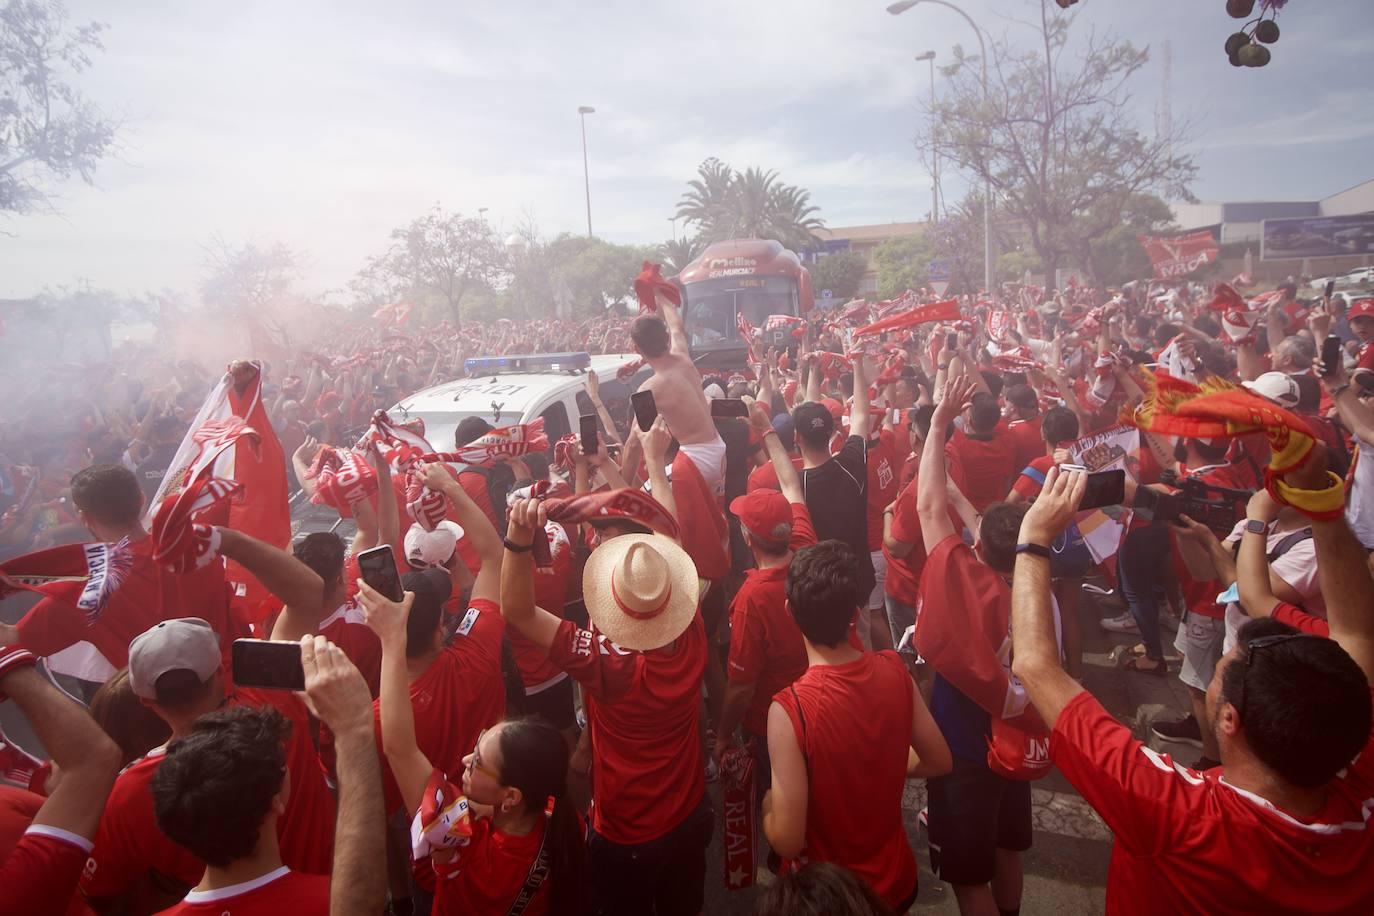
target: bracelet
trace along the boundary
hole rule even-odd
[[[509,551],[516,553],[527,553],[531,551],[533,546],[532,542],[523,545],[514,543],[508,538],[503,538],[503,545]]]
[[[1048,560],[1052,558],[1052,553],[1049,547],[1040,544],[1029,542],[1024,542],[1016,544],[1015,551],[1015,555],[1026,554],[1030,554]]]

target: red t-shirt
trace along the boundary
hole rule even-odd
[[[748,492],[764,488],[776,490],[781,489],[777,476],[776,470],[770,460],[752,471],[748,477],[747,488]],[[791,458],[794,467],[800,472],[803,466],[803,460],[800,456]]]
[[[199,882],[206,866],[195,855],[168,837],[157,824],[150,784],[166,752],[160,747],[127,767],[116,779],[100,822],[90,860],[81,879],[81,888],[89,898],[119,898],[150,870],[192,887]],[[240,688],[227,700],[227,705],[277,708],[292,722],[286,757],[291,783],[285,815],[277,823],[283,861],[306,873],[325,875],[331,870],[336,805],[310,737],[310,721],[305,707],[293,694],[283,691],[260,691]]]
[[[1301,631],[1325,637],[1330,637],[1329,624],[1327,620],[1310,614],[1299,607],[1286,602],[1279,602],[1272,611],[1270,616],[1276,620]]]
[[[700,692],[707,656],[707,638],[699,611],[690,626],[669,646],[645,652],[624,649],[593,631],[580,629],[570,621],[563,621],[550,649],[550,658],[583,685],[593,752],[592,769],[593,798],[591,812],[593,828],[611,842],[624,845],[643,843],[662,837],[685,820],[699,804],[705,791],[704,762],[698,730],[701,701]]]
[[[1027,500],[1035,499],[1041,492],[1048,470],[1054,466],[1054,460],[1051,455],[1041,454],[1026,464],[1018,475],[1013,485],[1012,489]]]
[[[957,455],[963,478],[962,490],[975,509],[981,514],[991,504],[1005,499],[1015,475],[1026,465],[1017,463],[1016,443],[1010,434],[999,430],[987,438],[973,438],[961,430],[949,441]]]
[[[348,590],[351,597],[320,622],[317,631],[342,649],[363,675],[374,698],[378,696],[380,683],[381,645],[376,635],[366,624],[363,609],[354,594],[357,590],[356,581],[350,578]]]
[[[451,641],[425,671],[410,683],[410,695],[414,714],[416,741],[420,749],[434,766],[444,773],[461,772],[463,757],[474,749],[480,731],[497,723],[505,716],[506,698],[501,669],[501,642],[504,626],[498,603],[475,598]],[[384,761],[387,810],[393,811],[403,802],[394,779]],[[380,743],[380,701],[373,703]]]
[[[731,637],[727,675],[732,682],[755,683],[755,689],[743,718],[743,726],[754,735],[766,736],[767,711],[774,695],[802,675],[808,666],[803,636],[785,605],[785,583],[791,559],[779,567],[748,570],[731,606]],[[792,503],[793,529],[790,547],[794,551],[817,541],[805,504]]]
[[[896,558],[884,546],[884,554],[887,560],[887,573],[884,593],[911,607],[915,607],[918,601],[920,579],[926,558],[921,522],[917,508],[917,477],[913,474],[912,480],[900,493],[895,502],[891,533],[892,539],[913,545],[906,557]]]
[[[247,882],[213,890],[189,892],[182,902],[162,912],[159,916],[278,916],[289,913],[293,916],[327,916],[330,909],[330,878],[326,875],[297,874],[284,865],[272,872]]]
[[[572,578],[574,561],[572,545],[565,528],[557,522],[547,522],[546,526],[553,562],[553,566],[546,568],[536,567],[534,575],[536,605],[561,618]],[[551,662],[543,649],[512,628],[509,635],[513,654],[527,694],[536,693],[566,679],[567,673]]]
[[[1115,834],[1107,888],[1108,913],[1374,913],[1374,837],[1367,818],[1374,801],[1374,748],[1368,743],[1354,761],[1328,784],[1326,806],[1311,818],[1283,812],[1265,799],[1230,785],[1220,767],[1200,774],[1141,744],[1085,690],[1072,699],[1059,715],[1051,738],[1051,754],[1058,767]]]
[[[876,551],[882,549],[883,519],[884,509],[890,504],[899,492],[898,474],[900,470],[891,432],[883,429],[876,442],[870,439],[867,456],[868,484],[867,489],[867,526],[869,551]]]
[[[110,594],[107,605],[96,620],[88,626],[86,612],[51,598],[41,599],[17,624],[21,644],[37,655],[48,656],[83,640],[92,643],[115,669],[127,666],[129,645],[132,640],[162,620],[191,616],[204,618],[219,635],[226,652],[235,637],[248,634],[237,630],[230,618],[228,588],[222,562],[213,562],[204,568],[187,574],[168,573],[154,562],[152,538],[147,536],[130,544],[131,564],[120,585]]]
[[[730,570],[730,560],[726,547],[728,540],[728,526],[718,500],[691,458],[680,450],[672,463],[670,481],[680,527],[682,546],[693,560],[700,578],[715,581],[723,578]]]
[[[1014,420],[1009,423],[1008,431],[1015,445],[1015,463],[1017,470],[1028,466],[1033,460],[1044,455],[1046,446],[1042,435],[1043,413],[1027,420]]]
[[[77,890],[77,883],[91,848],[90,840],[65,830],[45,825],[32,825],[32,820],[46,799],[36,794],[8,786],[0,786],[0,893],[0,912],[19,914],[66,914],[70,916],[84,916],[91,912]]]
[[[871,652],[843,665],[815,665],[774,698],[788,714],[808,767],[807,825],[801,861],[823,861],[843,865],[867,882],[889,905],[895,906],[914,894],[918,869],[902,822],[901,805],[906,776],[913,712],[912,684],[903,662],[894,651]]]
[[[433,913],[443,916],[465,916],[469,914],[506,913],[520,892],[530,872],[543,840],[547,819],[543,819],[529,834],[522,836],[507,833],[496,828],[491,817],[472,816],[472,836],[453,848],[453,857],[443,862],[433,856],[427,857],[436,879],[434,883],[435,899]],[[525,916],[545,916],[550,910],[552,877],[543,881],[524,911]],[[444,798],[455,799],[462,797],[461,787],[445,779]]]

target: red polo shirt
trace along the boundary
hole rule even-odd
[[[949,442],[957,456],[963,477],[963,492],[978,512],[982,513],[991,504],[1005,499],[1015,475],[1026,465],[1017,465],[1015,440],[1007,431],[998,430],[986,438],[975,438],[959,430]]]

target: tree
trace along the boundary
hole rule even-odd
[[[821,257],[809,267],[814,291],[830,290],[836,298],[847,299],[854,297],[859,293],[868,265],[863,255],[853,251],[841,251]]]
[[[599,239],[565,233],[551,240],[540,239],[535,229],[531,225],[519,231],[525,245],[513,261],[513,279],[505,291],[503,312],[510,317],[532,318],[558,315],[560,304],[567,307],[566,317],[580,318],[604,316],[606,309],[632,296],[633,281],[640,271],[644,261],[657,257],[657,250],[646,246],[618,245]]]
[[[1036,50],[1020,50],[1004,40],[994,42],[988,65],[988,99],[984,94],[979,74],[956,47],[956,63],[945,70],[949,88],[934,107],[941,155],[994,188],[996,210],[1021,222],[1031,247],[1043,260],[1049,277],[1068,261],[1091,271],[1091,243],[1118,224],[1132,195],[1155,192],[1188,198],[1187,185],[1197,170],[1192,156],[1180,153],[1188,127],[1178,126],[1171,135],[1145,136],[1135,125],[1127,84],[1148,60],[1148,52],[1110,35],[1089,34],[1071,59],[1066,53],[1072,17],[1052,12],[1050,0],[1041,0]],[[923,121],[918,127],[918,146],[929,152],[934,146],[930,126]]]
[[[662,261],[665,275],[672,276],[680,273],[701,254],[705,246],[699,237],[693,236],[685,236],[665,241],[659,246],[657,254]]]
[[[475,289],[493,290],[510,276],[510,265],[507,255],[493,229],[485,220],[446,213],[437,204],[432,211],[391,232],[391,245],[383,254],[371,257],[350,285],[360,297],[385,297],[391,301],[433,295],[440,299],[457,327],[461,327],[463,314],[461,308],[464,298]]]
[[[794,251],[814,245],[816,231],[824,227],[824,222],[816,215],[820,210],[810,203],[809,192],[781,181],[775,171],[751,167],[740,173],[714,157],[705,160],[699,168],[697,178],[688,182],[688,189],[679,202],[676,217],[696,227],[698,238],[705,243],[735,238],[775,239]]]
[[[287,320],[305,299],[296,289],[305,258],[282,242],[248,243],[235,249],[221,235],[215,234],[205,246],[207,272],[201,283],[200,294],[203,303],[218,310],[226,326],[238,325],[247,329],[256,346],[265,331],[282,346],[289,346],[291,336]]]
[[[873,259],[877,270],[878,294],[883,299],[894,298],[909,289],[918,289],[928,284],[928,268],[930,261],[937,255],[932,240],[923,234],[893,237],[885,241],[875,249]]]
[[[65,79],[65,74],[79,74],[92,65],[91,52],[104,50],[99,35],[107,26],[94,21],[68,30],[66,9],[61,0],[11,0],[0,8],[0,211],[20,214],[51,207],[47,182],[67,180],[74,175],[92,185],[97,164],[111,152],[120,123],[106,116]]]
[[[1166,234],[1176,230],[1171,209],[1164,201],[1151,194],[1137,194],[1130,197],[1122,208],[1120,222],[1092,241],[1089,254],[1087,271],[1098,286],[1119,286],[1131,280],[1153,275],[1153,267],[1138,239],[1139,235],[1153,235]]]

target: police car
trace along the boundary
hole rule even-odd
[[[543,417],[545,432],[552,442],[579,429],[579,416],[596,413],[584,387],[588,369],[597,372],[600,398],[618,427],[621,439],[627,434],[630,415],[629,397],[653,371],[646,364],[624,381],[617,379],[617,371],[638,357],[634,354],[592,355],[582,352],[468,358],[465,362],[466,377],[428,388],[400,401],[389,412],[394,421],[404,422],[418,417],[424,420],[426,439],[440,452],[454,448],[454,430],[463,419],[477,415],[495,427],[526,424]]]

